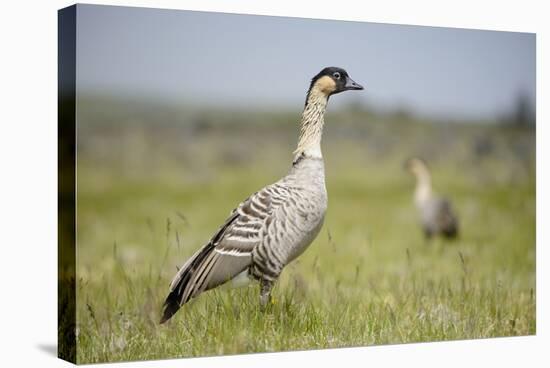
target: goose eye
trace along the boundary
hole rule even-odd
[[[335,79],[340,79],[341,76],[339,72],[335,72],[333,75]]]

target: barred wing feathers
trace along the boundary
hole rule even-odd
[[[178,311],[181,306],[204,291],[211,289],[228,281],[248,268],[252,263],[252,251],[261,242],[266,224],[273,213],[284,201],[289,189],[279,182],[264,188],[244,201],[234,210],[226,221],[206,245],[199,250],[187,261],[174,278],[170,286],[170,292],[164,304],[162,317],[160,323],[163,323],[169,319]]]

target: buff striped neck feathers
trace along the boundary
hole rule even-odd
[[[294,164],[304,157],[315,158],[322,159],[321,147],[320,147],[324,124],[324,117],[329,97],[338,93],[349,90],[361,90],[364,88],[352,80],[344,69],[335,67],[327,67],[315,76],[312,80],[306,96],[306,100],[301,122],[300,134],[297,147],[294,153]]]

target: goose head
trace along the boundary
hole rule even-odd
[[[337,67],[326,67],[313,77],[308,92],[308,96],[314,91],[319,92],[327,98],[331,95],[351,90],[364,90],[363,86],[355,82],[344,69]]]
[[[406,160],[404,164],[404,169],[418,178],[421,177],[427,176],[429,175],[429,171],[428,167],[426,163],[423,159],[415,157]]]

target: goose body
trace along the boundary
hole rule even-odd
[[[429,238],[439,234],[445,237],[450,238],[456,237],[458,233],[458,227],[457,220],[449,200],[445,198],[434,197],[416,205],[419,213],[420,213],[422,226],[426,237]]]
[[[428,239],[438,235],[448,238],[455,238],[458,234],[458,220],[451,203],[449,199],[437,195],[433,192],[430,173],[428,168],[424,161],[420,159],[414,158],[407,161],[406,168],[416,177],[416,186],[414,194],[414,202],[420,217],[422,227],[425,235]]]
[[[228,218],[206,245],[197,251],[180,269],[170,284],[170,292],[164,304],[161,324],[171,318],[183,304],[205,291],[216,287],[241,275],[260,281],[260,304],[265,306],[269,300],[271,289],[284,267],[305,251],[318,234],[322,226],[327,206],[327,194],[325,184],[324,164],[320,147],[326,106],[331,95],[342,91],[363,88],[352,80],[343,69],[332,67],[324,69],[314,77],[309,88],[302,117],[300,136],[292,165],[287,175],[278,181],[261,189],[239,204],[230,214]]]

